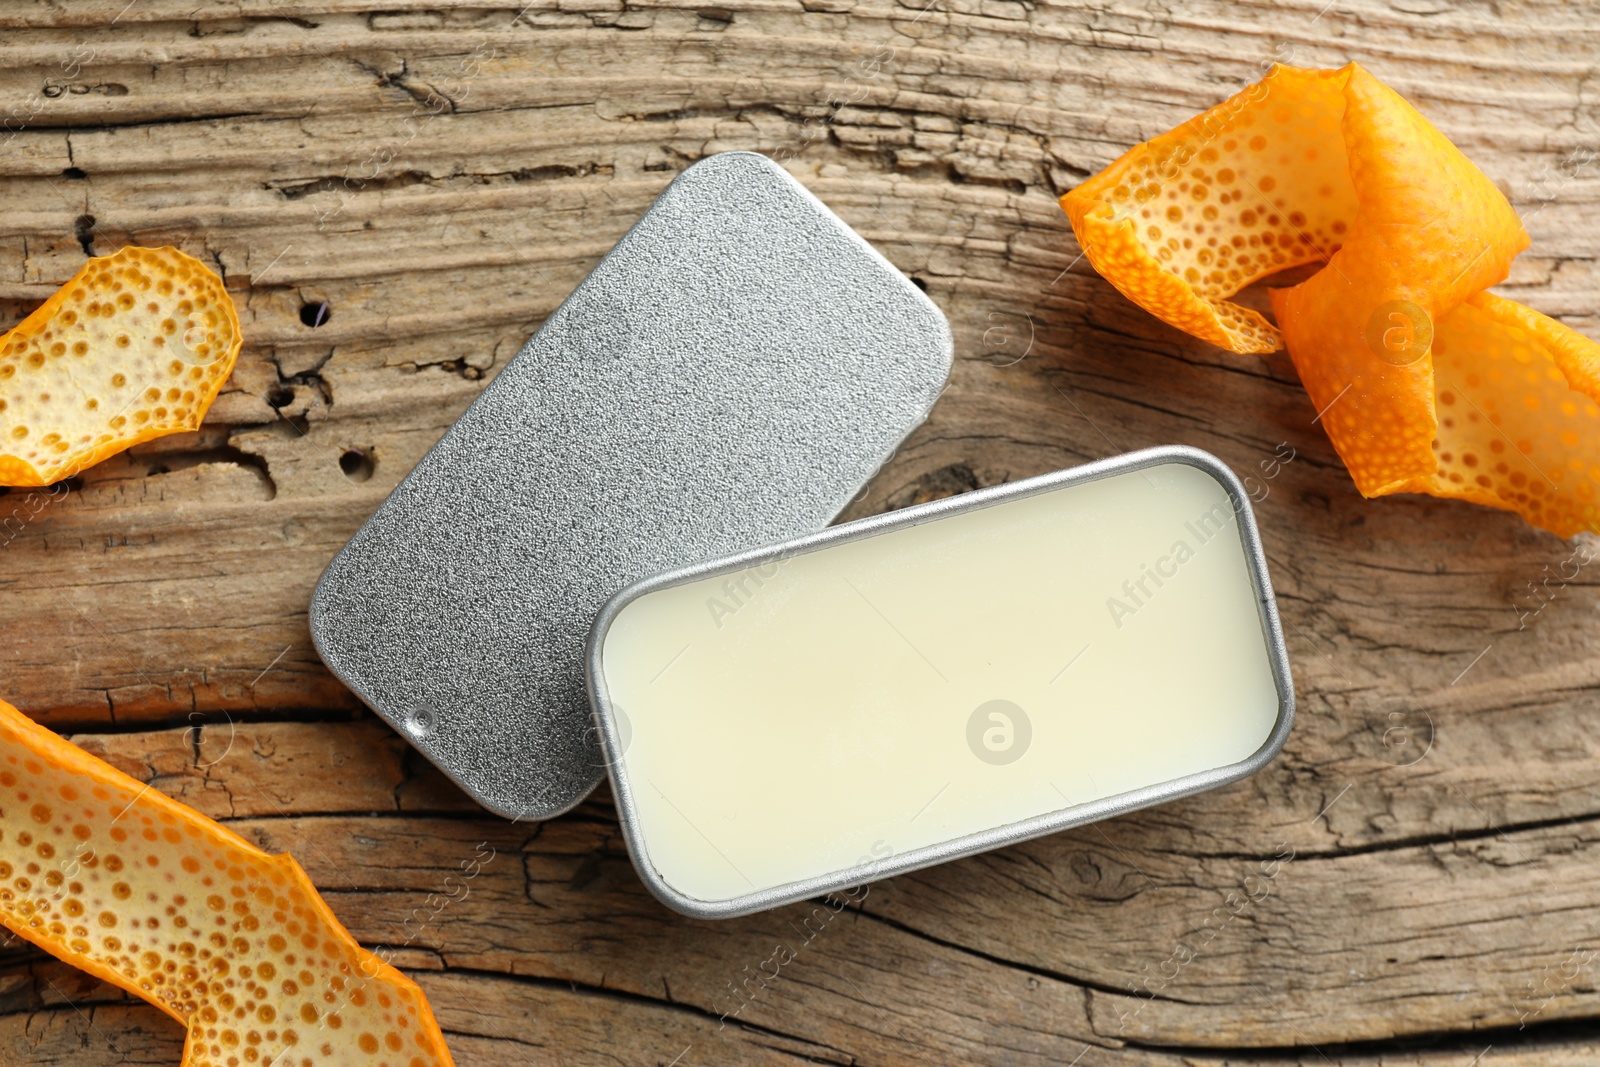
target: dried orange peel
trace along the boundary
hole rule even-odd
[[[1241,354],[1287,347],[1329,437],[1364,496],[1420,491],[1508,509],[1563,536],[1600,527],[1600,345],[1527,308],[1483,291],[1502,280],[1529,240],[1512,207],[1487,178],[1410,104],[1354,63],[1335,71],[1276,66],[1265,79],[1183,125],[1135,148],[1061,199],[1087,258],[1119,290],[1166,322]],[[1255,280],[1307,262],[1326,265],[1301,284],[1269,293],[1277,323],[1228,299]]]
[[[452,1061],[424,995],[412,981],[357,944],[332,914],[300,866],[289,855],[271,856],[206,817],[127,776],[0,702],[0,923],[46,951],[159,1007],[188,1028],[183,1067],[448,1067]]]
[[[109,256],[91,258],[75,276],[16,327],[0,338],[0,486],[41,486],[55,483],[134,445],[167,434],[196,429],[233,368],[242,340],[236,310],[220,279],[201,262],[170,247],[152,249],[128,246]]]

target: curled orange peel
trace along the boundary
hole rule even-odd
[[[289,855],[270,856],[218,824],[95,758],[0,701],[0,924],[59,958],[154,1004],[188,1027],[183,1067],[450,1067],[452,1060],[424,995],[413,982],[355,942],[330,911],[300,866]]]
[[[1177,128],[1137,146],[1061,200],[1087,258],[1122,293],[1173,326],[1239,353],[1287,348],[1327,433],[1364,496],[1420,491],[1510,510],[1563,536],[1600,527],[1600,345],[1528,308],[1483,291],[1502,280],[1529,240],[1512,207],[1487,178],[1412,106],[1355,63],[1335,71],[1276,66],[1265,79]],[[1276,323],[1228,299],[1255,280],[1308,262],[1325,265],[1302,284],[1269,292]]]
[[[172,248],[126,247],[111,255],[93,258],[68,282],[22,322],[0,338],[0,486],[41,486],[55,483],[136,444],[167,434],[198,429],[208,408],[232,372],[242,337],[236,310],[220,279],[199,261]]]

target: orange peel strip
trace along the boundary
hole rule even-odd
[[[1060,199],[1085,254],[1098,271],[1125,295],[1171,325],[1240,353],[1270,352],[1283,346],[1278,332],[1261,314],[1225,299],[1260,278],[1304,263],[1327,260],[1344,241],[1358,209],[1338,128],[1347,73],[1276,66],[1265,79],[1168,132],[1134,147],[1110,166]],[[1287,193],[1304,188],[1313,194],[1288,205]]]
[[[337,921],[300,866],[289,855],[270,856],[213,821],[95,758],[0,701],[0,924],[61,959],[154,1004],[188,1027],[183,1067],[450,1067],[452,1060],[424,995],[414,983],[357,943]]]
[[[1518,512],[1534,524],[1563,536],[1596,529],[1600,511],[1600,404],[1600,345],[1567,327],[1516,302],[1485,292],[1473,295],[1436,325],[1432,349],[1433,379],[1439,422],[1435,444],[1439,470],[1397,488],[1459,499]]]
[[[1329,437],[1364,496],[1421,491],[1505,508],[1564,536],[1600,525],[1594,498],[1600,477],[1600,345],[1527,308],[1482,292],[1503,279],[1529,240],[1512,208],[1483,174],[1411,105],[1355,63],[1335,71],[1276,66],[1265,79],[1194,119],[1132,150],[1061,200],[1087,257],[1121,292],[1172,325],[1238,353],[1287,347]],[[1245,286],[1280,270],[1316,261],[1327,265],[1300,285],[1270,291],[1277,329],[1256,312],[1227,300]]]
[[[199,261],[172,248],[125,247],[112,255],[90,259],[72,279],[0,340],[0,486],[39,486],[53,484],[136,444],[167,434],[195,430],[233,369],[242,339],[236,310],[220,279]]]

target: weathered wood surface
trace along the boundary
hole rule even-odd
[[[301,861],[361,942],[391,952],[427,988],[461,1064],[908,1063],[1079,1064],[1593,1064],[1600,1047],[1600,607],[1592,568],[1562,567],[1572,548],[1503,514],[1429,499],[1360,500],[1322,436],[1287,359],[1232,356],[1174,333],[1130,306],[1086,267],[1053,198],[1127,148],[1251,82],[1275,59],[1313,66],[1359,59],[1430,115],[1513,198],[1535,240],[1502,290],[1593,335],[1600,332],[1600,119],[1593,104],[1600,12],[1593,4],[1330,3],[791,0],[537,0],[525,8],[398,0],[111,0],[110,4],[14,3],[0,15],[0,313],[14,323],[96,251],[170,242],[217,265],[234,291],[247,336],[237,373],[200,434],[153,443],[90,471],[66,493],[0,497],[1,695],[141,778]],[[690,923],[655,905],[631,873],[604,790],[571,815],[531,827],[486,816],[367,713],[321,667],[306,636],[306,601],[322,565],[675,172],[706,153],[735,147],[770,152],[924,287],[952,320],[959,357],[948,394],[851,513],[859,515],[1164,441],[1199,444],[1263,480],[1258,512],[1288,632],[1302,715],[1283,757],[1259,777],[1218,793],[880,884],[837,917],[810,904],[721,924]],[[0,952],[0,1064],[177,1064],[182,1034],[163,1015],[16,944]],[[460,864],[491,849],[494,859],[464,884]],[[1266,478],[1280,442],[1298,457]]]

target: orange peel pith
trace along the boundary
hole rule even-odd
[[[447,1067],[453,1062],[424,995],[414,983],[355,942],[329,910],[300,866],[289,855],[271,856],[211,820],[118,771],[0,702],[0,924],[63,960],[143,998],[187,1025],[184,1067]]]
[[[136,444],[167,434],[198,429],[208,408],[231,373],[240,348],[241,334],[236,310],[220,279],[199,261],[172,248],[126,247],[111,255],[90,259],[72,279],[0,340],[0,486],[41,486],[55,483]]]
[[[1364,496],[1418,491],[1504,508],[1562,535],[1600,528],[1600,345],[1527,308],[1483,291],[1503,279],[1529,240],[1509,202],[1480,171],[1412,106],[1355,63],[1335,71],[1276,66],[1265,79],[1177,128],[1136,147],[1061,200],[1088,260],[1125,295],[1172,325],[1238,353],[1287,347],[1325,430]],[[1270,293],[1277,324],[1227,298],[1268,274],[1312,262],[1326,265],[1301,284]]]

